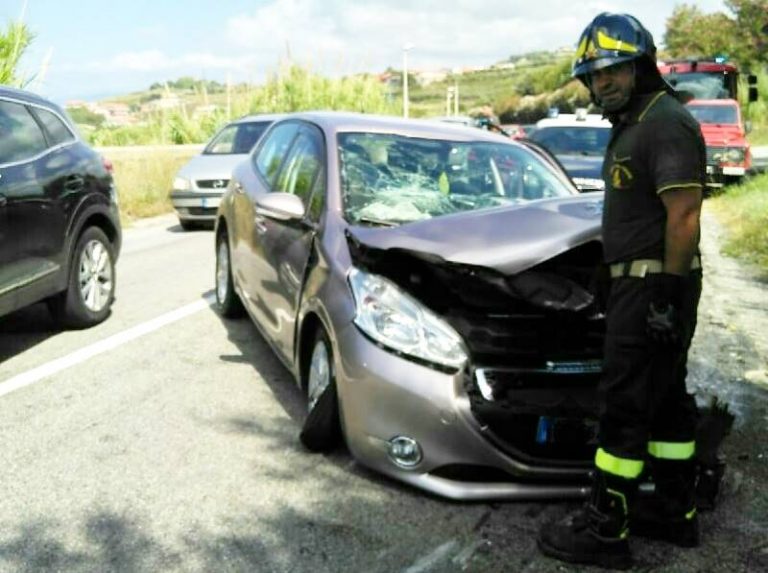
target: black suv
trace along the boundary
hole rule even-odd
[[[115,263],[120,250],[121,236],[117,198],[110,165],[80,139],[71,121],[61,108],[49,101],[28,92],[0,86],[0,316],[42,300],[46,301],[53,316],[62,326],[73,328],[86,327],[103,321],[109,314],[115,291]]]

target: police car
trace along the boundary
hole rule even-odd
[[[555,155],[580,191],[603,191],[605,187],[601,173],[603,160],[609,139],[611,126],[610,122],[599,114],[588,114],[583,108],[572,114],[558,114],[538,121],[530,139],[542,145]]]

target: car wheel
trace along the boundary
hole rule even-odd
[[[232,276],[230,251],[229,247],[228,236],[226,232],[221,232],[217,238],[216,257],[216,300],[219,311],[224,317],[231,318],[242,316],[243,312],[243,308],[241,300],[235,291]]]
[[[115,292],[115,272],[113,247],[104,232],[99,227],[89,227],[82,234],[78,240],[72,255],[70,265],[68,285],[65,291],[48,299],[48,306],[54,319],[63,326],[74,328],[83,328],[102,322],[109,315]]]
[[[324,330],[320,327],[315,336],[309,362],[306,368],[307,414],[300,435],[300,440],[310,451],[323,452],[331,451],[340,443],[341,439],[337,390],[336,386],[332,348]]]

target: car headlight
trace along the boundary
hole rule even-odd
[[[173,189],[182,191],[191,190],[191,182],[189,179],[182,177],[175,177],[173,181]]]
[[[713,154],[713,160],[723,163],[740,163],[744,161],[745,157],[745,148],[730,147],[732,148],[724,148],[715,150]]]
[[[460,369],[468,359],[462,339],[451,326],[392,282],[382,277],[353,268],[348,275],[356,305],[355,324],[375,341],[392,350],[417,359],[453,369]]]

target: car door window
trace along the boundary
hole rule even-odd
[[[39,126],[28,110],[26,106],[14,102],[0,101],[0,164],[16,162],[31,158],[43,152],[46,148],[45,138]]]
[[[74,140],[75,138],[73,134],[63,121],[55,114],[48,110],[41,108],[36,108],[34,111],[44,125],[49,137],[51,145],[60,145]]]
[[[314,137],[312,131],[302,130],[299,134],[284,162],[274,190],[299,196],[302,200],[307,205],[315,183],[322,166],[322,148],[318,137]]]
[[[297,132],[299,127],[296,122],[282,124],[277,126],[267,134],[263,144],[259,146],[255,159],[256,169],[271,187],[274,185],[276,176],[286,154]]]

